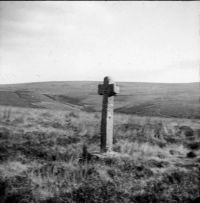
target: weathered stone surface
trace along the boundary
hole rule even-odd
[[[101,152],[105,152],[112,151],[113,139],[113,116],[114,100],[114,96],[119,93],[119,87],[112,81],[110,77],[105,77],[104,80],[104,84],[100,84],[98,87],[98,94],[103,95],[102,113],[101,126]]]

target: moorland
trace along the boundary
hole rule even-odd
[[[0,203],[31,203],[74,203],[78,202],[93,203],[99,203],[103,202],[110,203],[118,202],[123,203],[129,202],[138,203],[188,203],[193,202],[200,197],[200,128],[198,90],[198,83],[184,84],[158,84],[136,83],[120,83],[121,91],[121,96],[116,96],[115,101],[114,130],[113,151],[117,152],[117,156],[108,156],[103,159],[82,160],[83,149],[86,145],[88,152],[99,151],[100,145],[101,96],[97,96],[96,89],[98,82],[53,82],[49,83],[35,83],[0,86]]]
[[[175,117],[180,118],[200,118],[200,94],[199,96],[200,89],[198,83],[175,83],[171,84],[161,83],[148,83],[126,82],[119,82],[118,84],[120,88],[120,94],[115,97],[115,112],[130,114],[135,114],[143,116]],[[73,81],[69,81],[67,82],[51,82],[31,83],[8,85],[0,85],[0,105],[6,105],[22,107],[41,108],[67,110],[80,109],[84,111],[91,112],[101,111],[101,104],[102,100],[101,96],[97,94],[97,85],[101,82]]]

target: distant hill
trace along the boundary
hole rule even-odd
[[[118,83],[120,87],[120,94],[115,97],[115,112],[119,112],[131,114],[136,114],[144,116],[154,116],[175,117],[196,118],[200,118],[200,101],[199,103],[200,89],[198,83],[182,83],[178,84],[150,83],[122,82]],[[66,82],[47,82],[6,85],[0,85],[0,105],[37,108],[62,109],[79,109],[87,111],[101,111],[102,96],[97,94],[97,85],[101,82],[76,81],[68,81]]]

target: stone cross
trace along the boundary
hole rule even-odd
[[[103,95],[102,114],[101,123],[101,152],[107,152],[112,151],[113,139],[113,114],[114,100],[114,96],[119,93],[119,87],[112,81],[110,77],[105,77],[104,79],[104,83],[98,85],[98,93],[99,95]]]

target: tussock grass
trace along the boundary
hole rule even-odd
[[[182,135],[179,135],[175,126],[189,125],[195,132],[198,132],[199,120],[152,118],[142,117],[117,114],[115,118],[114,135],[114,150],[118,152],[119,156],[113,157],[108,157],[102,160],[96,160],[84,163],[80,162],[83,145],[88,145],[88,151],[99,151],[100,139],[99,131],[101,116],[97,113],[87,113],[79,111],[70,111],[66,112],[49,110],[43,110],[16,108],[0,107],[0,198],[3,203],[14,202],[39,202],[43,203],[52,202],[85,202],[90,203],[109,202],[143,202],[190,202],[194,199],[200,196],[200,150],[198,146],[200,139],[197,133],[189,140]],[[196,156],[189,159],[186,155],[192,151]]]

